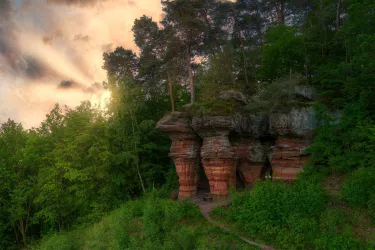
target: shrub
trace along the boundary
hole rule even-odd
[[[318,226],[316,219],[324,208],[325,197],[323,192],[319,186],[305,182],[301,182],[291,186],[287,184],[278,182],[274,183],[268,182],[257,182],[252,191],[243,194],[239,196],[235,195],[232,206],[229,211],[229,217],[243,226],[247,233],[252,236],[259,236],[268,242],[275,242],[279,247],[287,249],[298,249],[307,247],[312,242],[318,231]]]
[[[60,250],[78,250],[79,248],[71,234],[65,233],[59,233],[61,234],[56,234],[45,239],[43,239],[41,246],[38,250],[49,250],[53,249]]]
[[[189,108],[189,113],[191,116],[208,115],[230,115],[234,113],[236,112],[234,111],[240,110],[240,106],[237,101],[233,100],[229,100],[213,98],[208,98],[206,99],[198,102],[193,105]]]
[[[175,232],[170,233],[165,241],[164,248],[166,250],[176,250],[174,249],[188,250],[195,249],[196,247],[196,236],[194,232],[192,232],[190,228],[189,228],[184,227],[179,230]]]
[[[367,205],[373,207],[375,198],[375,168],[359,168],[358,170],[354,171],[352,175],[350,175],[345,184],[342,193],[344,198],[348,201],[350,205],[357,207],[363,207]]]
[[[348,249],[352,250],[359,249],[357,250],[366,249],[365,247],[359,240],[352,237],[342,236],[330,233],[326,233],[328,234],[321,234],[321,236],[315,240],[314,245],[315,243],[315,249],[334,250],[344,250]]]

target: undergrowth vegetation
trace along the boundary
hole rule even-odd
[[[351,209],[341,197],[332,197],[318,184],[301,180],[292,185],[279,182],[257,182],[252,191],[233,193],[233,201],[232,206],[225,208],[218,208],[212,212],[214,218],[229,225],[234,224],[233,230],[259,241],[263,241],[280,249],[374,249],[374,234],[372,230],[374,224],[369,213],[361,209]]]
[[[100,249],[123,250],[128,249],[134,250],[138,249],[157,250],[163,249],[174,250],[179,249],[183,250],[202,249],[256,249],[243,242],[235,236],[225,233],[220,229],[212,226],[207,222],[203,218],[199,213],[199,209],[192,204],[186,201],[176,202],[160,198],[160,194],[153,192],[138,200],[130,201],[124,204],[118,209],[114,211],[100,222],[87,227],[80,228],[70,232],[60,233],[44,237],[40,246],[35,248],[35,250],[76,250],[81,249],[102,250]]]

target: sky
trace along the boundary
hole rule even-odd
[[[0,0],[0,123],[4,122],[9,118],[22,123],[26,128],[37,127],[56,103],[73,107],[79,105],[82,100],[89,100],[95,103],[101,103],[108,97],[108,93],[102,89],[101,83],[106,80],[106,74],[102,67],[103,63],[102,56],[103,52],[109,52],[120,46],[132,49],[136,51],[131,30],[134,20],[144,15],[152,17],[154,21],[159,21],[161,17],[161,7],[160,0]]]

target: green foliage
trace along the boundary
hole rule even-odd
[[[101,221],[87,227],[78,229],[68,233],[60,233],[44,238],[39,246],[35,248],[40,250],[49,249],[63,250],[86,249],[111,249],[115,250],[126,249],[182,249],[252,249],[231,235],[227,235],[220,230],[216,229],[205,223],[200,215],[199,211],[193,204],[186,202],[175,202],[158,198],[157,193],[148,193],[143,199],[128,202],[123,205]]]
[[[61,233],[49,237],[48,241],[45,241],[41,247],[38,249],[43,250],[57,249],[62,250],[74,250],[79,249],[77,243],[76,243],[74,238],[69,234],[65,233]]]
[[[208,98],[203,101],[198,102],[195,104],[189,107],[189,113],[194,116],[205,115],[229,115],[233,114],[237,109],[238,111],[240,106],[239,106],[237,102],[234,100],[229,100],[212,98]]]
[[[236,91],[243,94],[243,88],[240,84],[232,85],[222,85],[212,82],[208,82],[198,86],[199,100],[194,104],[189,106],[188,111],[192,116],[207,115],[230,115],[242,109],[242,104],[237,101],[233,99],[224,99],[219,96],[228,91]]]
[[[256,183],[254,189],[250,192],[235,193],[232,206],[214,210],[213,214],[217,220],[221,220],[227,223],[235,223],[237,230],[241,233],[245,232],[249,237],[266,241],[268,245],[272,244],[279,249],[373,249],[371,242],[373,236],[371,220],[372,215],[361,210],[353,210],[346,205],[346,201],[336,197],[328,197],[323,191],[319,182],[311,182],[307,180],[298,180],[294,185],[277,182]]]
[[[373,207],[375,198],[375,171],[373,167],[370,168],[360,168],[355,171],[348,177],[343,189],[343,197],[348,201],[351,206],[361,207],[368,206],[373,210],[375,207]]]
[[[368,245],[362,242],[356,234],[353,229],[362,227],[366,226],[357,217],[353,211],[348,210],[342,205],[346,202],[339,201],[335,203],[339,203],[328,206],[327,208],[321,215],[319,221],[319,228],[321,233],[319,235],[314,241],[315,249],[373,249]],[[332,197],[332,200],[336,199]],[[359,230],[363,230],[362,228]]]
[[[204,88],[207,90],[216,91],[214,85],[218,86],[229,85],[234,87],[233,85],[237,84],[236,78],[236,74],[234,71],[234,52],[232,47],[230,44],[226,44],[223,50],[218,51],[216,55],[208,58],[207,62],[204,62],[197,73],[197,87],[201,87],[197,91],[201,99],[207,94],[201,93],[200,89]]]
[[[256,183],[252,192],[246,192],[243,194],[235,195],[232,206],[229,211],[229,217],[244,228],[247,234],[253,236],[259,236],[268,242],[274,242],[283,249],[298,249],[311,247],[311,243],[318,233],[318,224],[316,219],[324,208],[325,196],[319,185],[302,182],[298,183],[291,187],[286,184],[280,183],[272,183],[267,181],[263,183],[260,182]]]
[[[267,34],[265,43],[263,47],[262,58],[262,77],[266,80],[272,80],[279,77],[293,73],[303,73],[305,56],[304,41],[304,36],[298,32],[296,28],[285,26],[287,25],[279,25],[269,30]]]
[[[11,244],[12,240],[18,244],[28,245],[31,238],[57,231],[71,229],[83,224],[97,221],[125,200],[139,196],[144,188],[160,187],[169,178],[169,187],[163,189],[165,193],[173,189],[175,172],[167,174],[171,167],[171,162],[167,155],[170,143],[167,137],[154,130],[155,122],[162,115],[149,110],[155,105],[150,99],[146,101],[141,89],[136,84],[115,78],[108,86],[112,92],[111,100],[106,112],[85,102],[74,109],[65,106],[64,112],[58,104],[47,116],[39,128],[25,131],[20,124],[9,121],[0,127],[0,179],[2,184],[0,188],[0,235],[2,236],[1,247],[6,248]]]
[[[373,167],[375,150],[374,145],[374,125],[373,121],[367,118],[363,117],[358,105],[353,104],[346,107],[342,115],[332,113],[323,105],[316,106],[317,118],[321,121],[321,125],[317,129],[318,136],[315,139],[314,143],[309,149],[313,154],[313,159],[316,165],[329,167],[329,172],[350,172],[360,167]]]
[[[372,10],[375,6],[373,1],[349,1],[347,7],[347,18],[342,27],[332,38],[332,44],[327,44],[327,49],[332,51],[317,68],[315,80],[317,84],[323,88],[322,101],[325,105],[317,106],[318,119],[322,121],[317,130],[317,136],[311,148],[315,165],[328,167],[329,171],[333,173],[342,172],[349,173],[359,168],[365,168],[372,167],[374,162],[374,119],[375,115],[373,90],[374,82],[373,66],[374,46],[370,45],[374,38],[374,26],[369,24],[373,16]],[[331,108],[340,109],[339,115],[335,115]],[[339,47],[345,45],[343,49],[332,49],[333,45]],[[345,192],[349,195],[350,191],[348,186]],[[340,40],[342,45],[337,45]]]

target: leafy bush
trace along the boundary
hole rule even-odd
[[[350,175],[344,186],[342,193],[344,198],[348,201],[350,205],[358,207],[362,207],[368,205],[372,207],[374,202],[375,196],[375,168],[359,168]]]
[[[375,158],[375,143],[374,122],[366,118],[359,106],[353,104],[344,109],[341,115],[333,115],[331,111],[324,105],[319,105],[315,106],[317,117],[321,124],[316,128],[317,136],[314,140],[314,144],[310,146],[309,151],[314,155],[312,159],[315,165],[325,166],[332,173],[349,173],[361,167],[369,167],[374,166]]]
[[[240,108],[238,104],[235,100],[226,100],[213,98],[209,98],[207,99],[199,102],[190,107],[189,113],[194,116],[195,115],[230,115]]]
[[[286,249],[299,249],[308,247],[316,236],[318,231],[318,226],[316,219],[324,208],[325,197],[323,192],[318,185],[302,182],[292,186],[283,183],[257,182],[251,192],[247,192],[239,195],[235,195],[232,206],[229,211],[229,217],[240,224],[250,236],[256,237],[259,236],[268,242],[274,242],[280,247]]]

